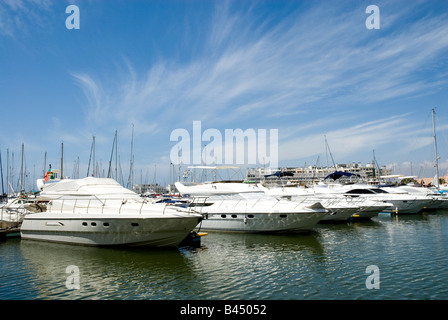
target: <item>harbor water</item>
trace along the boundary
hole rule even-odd
[[[168,249],[99,248],[31,241],[10,238],[0,243],[0,300],[222,300],[390,300],[441,300],[448,299],[448,210],[429,213],[393,216],[381,214],[369,221],[317,225],[313,232],[298,234],[244,234],[211,232],[203,238],[200,248],[183,247]]]

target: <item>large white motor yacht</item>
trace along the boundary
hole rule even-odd
[[[259,187],[266,193],[273,196],[292,199],[290,200],[293,201],[303,203],[316,202],[320,202],[329,212],[322,218],[321,222],[330,221],[346,221],[353,218],[370,219],[393,204],[387,203],[380,203],[363,198],[354,199],[328,190],[323,188],[306,188],[298,186],[279,186],[271,188],[266,188],[260,185]]]
[[[334,185],[330,187],[333,191],[344,194],[347,196],[355,197],[365,197],[378,202],[391,203],[392,205],[384,210],[386,212],[391,212],[399,214],[408,214],[417,213],[433,202],[433,199],[429,199],[428,197],[416,194],[398,193],[392,193],[387,191],[387,188],[382,188],[365,184],[354,184],[350,185]]]
[[[225,183],[221,182],[200,184],[187,186],[177,181],[176,188],[184,195],[191,195],[193,200],[189,205],[207,216],[200,222],[200,230],[216,231],[247,232],[255,233],[262,232],[295,232],[312,230],[319,221],[326,215],[327,211],[319,202],[312,202],[304,204],[273,198],[266,194],[256,186],[242,183]]]
[[[137,194],[123,187],[113,179],[88,177],[83,179],[68,179],[53,183],[43,185],[39,200],[48,202],[44,205],[34,204],[29,209],[33,211],[25,216],[21,228],[21,239],[28,239],[96,246],[116,246],[120,245],[139,246],[152,246],[159,247],[179,245],[202,220],[202,215],[180,208],[161,203],[155,203],[142,198]]]

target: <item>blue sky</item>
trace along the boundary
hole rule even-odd
[[[336,163],[372,162],[373,150],[380,165],[393,165],[396,173],[410,174],[411,162],[414,175],[432,176],[434,155],[431,109],[436,108],[441,175],[448,173],[448,90],[448,0],[415,1],[390,1],[246,0],[242,1],[180,0],[127,0],[55,1],[0,0],[0,105],[3,119],[0,131],[0,148],[5,171],[7,149],[14,154],[15,180],[20,170],[21,144],[25,144],[25,161],[29,181],[42,174],[45,151],[52,167],[60,167],[61,143],[64,142],[64,172],[71,177],[79,156],[80,175],[85,177],[94,135],[98,165],[107,172],[115,131],[118,131],[118,148],[123,175],[129,175],[131,133],[134,126],[134,174],[138,183],[141,177],[152,182],[156,171],[158,183],[169,183],[170,167],[171,131],[181,127],[191,132],[193,121],[201,121],[203,129],[279,129],[279,166],[301,166],[319,163],[326,165],[325,136]],[[380,29],[366,29],[366,7],[373,4],[380,8]],[[65,23],[69,15],[65,11],[70,4],[78,6],[80,13],[80,29],[67,29]]]

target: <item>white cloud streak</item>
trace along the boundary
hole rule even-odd
[[[398,10],[399,6],[382,6],[385,17],[390,8],[389,19],[384,18],[384,28],[374,31],[366,29],[364,23],[366,16],[361,6],[357,5],[351,8],[323,5],[305,12],[297,11],[277,22],[263,23],[249,11],[232,11],[232,5],[221,6],[215,13],[210,26],[204,26],[211,31],[204,39],[203,51],[194,59],[186,61],[171,61],[161,60],[146,71],[137,70],[127,61],[128,70],[114,86],[105,88],[101,81],[96,81],[88,74],[73,74],[80,84],[88,101],[88,116],[101,124],[107,123],[113,126],[137,123],[136,130],[146,133],[155,133],[180,127],[189,128],[192,120],[202,120],[210,126],[231,128],[266,126],[267,121],[276,127],[283,126],[287,115],[286,126],[293,126],[296,115],[308,115],[304,119],[326,122],[335,115],[330,111],[329,106],[337,107],[345,113],[361,111],[344,106],[357,105],[363,106],[393,99],[422,95],[447,85],[446,72],[441,71],[435,61],[447,65],[439,59],[448,51],[448,19],[446,14],[429,15],[407,25],[401,23],[408,13],[418,9],[420,1],[404,6],[403,11]],[[391,136],[398,137],[401,142],[411,138],[407,133],[411,125],[407,124],[404,117],[392,117],[353,126],[331,130],[327,134],[335,143],[335,153],[351,154],[357,151],[390,143]],[[322,137],[326,129],[320,128],[320,132],[290,139],[282,139],[280,159],[288,159],[321,153]],[[414,146],[427,144],[425,138]],[[432,76],[421,76],[431,70]]]
[[[48,22],[42,12],[48,13],[52,6],[52,0],[4,0],[0,2],[0,36],[6,36],[15,39],[21,34],[35,28],[41,28],[44,26],[48,26]]]

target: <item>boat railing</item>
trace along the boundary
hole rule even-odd
[[[202,214],[203,208],[205,205],[206,207],[206,202],[209,197],[210,196],[193,196],[187,207],[188,209],[188,213],[197,213]],[[200,208],[200,211],[196,210],[196,208]]]
[[[20,225],[22,222],[24,217],[28,212],[25,205],[27,203],[26,200],[18,199],[11,202],[5,204],[1,207],[0,214],[0,222],[3,224],[11,224]]]
[[[97,195],[93,195],[88,198],[82,197],[78,198],[62,199],[52,199],[47,207],[47,212],[54,213],[60,213],[70,211],[75,214],[77,209],[81,209],[85,210],[85,213],[99,213],[103,214],[106,207],[113,207],[114,205],[118,206],[118,214],[122,214],[124,212],[124,208],[126,204],[139,204],[138,210],[139,214],[142,214],[144,210],[144,204],[151,203],[155,204],[155,202],[151,202],[146,199],[141,199],[128,198],[130,199],[122,198],[105,198],[101,199],[96,196]],[[164,215],[168,206],[168,203],[163,203],[163,209],[162,211]]]

